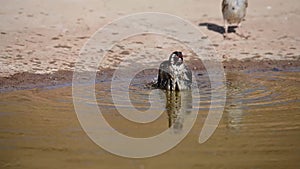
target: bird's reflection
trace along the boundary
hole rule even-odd
[[[173,129],[174,132],[177,133],[181,131],[184,126],[184,118],[191,113],[192,109],[192,95],[191,91],[187,90],[188,91],[165,91],[166,99],[166,109],[168,116],[168,127]]]
[[[244,108],[243,99],[245,97],[243,94],[243,90],[239,87],[238,81],[243,81],[235,77],[229,77],[228,79],[228,83],[227,90],[228,88],[227,95],[227,107],[226,105],[225,110],[227,113],[227,127],[232,131],[236,131],[240,129],[244,115],[243,106]]]

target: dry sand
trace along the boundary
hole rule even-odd
[[[299,29],[300,25],[300,1],[296,0],[274,0],[270,1],[254,0],[250,0],[246,20],[243,24],[243,30],[251,37],[246,40],[240,38],[231,33],[232,40],[224,40],[220,32],[222,32],[222,17],[219,0],[212,1],[200,0],[180,0],[175,3],[171,0],[160,1],[134,0],[127,1],[113,0],[104,0],[100,1],[92,0],[87,1],[79,0],[45,1],[34,0],[24,1],[18,1],[12,0],[3,2],[0,8],[1,33],[0,50],[0,76],[5,77],[22,72],[37,73],[41,74],[55,72],[59,70],[72,70],[77,59],[81,48],[91,35],[101,27],[110,22],[122,16],[138,12],[163,12],[175,15],[192,22],[209,38],[219,54],[227,61],[233,59],[253,61],[269,59],[274,60],[292,60],[287,66],[298,62],[300,57],[300,33]]]

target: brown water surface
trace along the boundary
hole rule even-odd
[[[204,83],[200,84],[200,96],[195,96],[201,104],[195,103],[191,104],[191,110],[200,109],[196,123],[186,138],[174,148],[163,154],[155,157],[143,159],[132,159],[119,157],[107,152],[91,141],[80,126],[73,107],[71,86],[17,91],[0,94],[0,168],[42,168],[46,169],[61,168],[110,168],[114,169],[151,168],[177,169],[186,168],[283,168],[300,168],[300,76],[299,72],[253,72],[251,73],[228,73],[227,78],[227,100],[225,110],[219,126],[211,138],[203,144],[198,143],[199,133],[208,112],[210,93],[205,91],[209,85]],[[174,123],[174,116],[170,115],[177,110],[178,104],[171,101],[187,95],[169,94],[168,100],[165,112],[154,122],[141,125],[126,120],[115,110],[115,106],[125,109],[131,108],[125,105],[112,105],[110,94],[110,81],[102,81],[96,85],[96,95],[98,103],[105,117],[115,129],[125,134],[136,137],[148,137],[160,133]],[[132,102],[138,110],[145,110],[149,107],[148,98],[149,90],[133,83],[130,96]],[[157,91],[157,95],[164,95],[163,91]],[[123,89],[119,89],[121,94]]]

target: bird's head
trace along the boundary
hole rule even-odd
[[[170,64],[175,65],[181,65],[183,62],[183,57],[182,52],[176,51],[174,52],[170,55],[169,60]]]

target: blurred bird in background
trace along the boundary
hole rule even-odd
[[[246,14],[246,10],[248,6],[248,1],[246,0],[223,0],[222,3],[222,10],[224,22],[224,30],[225,28],[224,38],[228,38],[227,33],[228,35],[228,26],[231,25],[236,24],[240,30],[241,24],[241,23],[244,19]],[[242,33],[240,34],[236,33],[237,35],[247,39],[248,37],[246,36]]]

